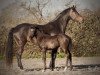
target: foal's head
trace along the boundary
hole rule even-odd
[[[83,21],[83,17],[77,12],[76,8],[77,7],[73,5],[73,7],[70,7],[69,10],[69,15],[71,19],[80,23]]]
[[[39,34],[40,36],[44,34],[42,30],[41,30],[37,27],[31,27],[31,29],[30,30],[33,36],[33,37],[37,37]]]

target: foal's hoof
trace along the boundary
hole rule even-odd
[[[52,67],[51,63],[49,66],[50,70]]]
[[[42,72],[45,72],[45,70],[42,70]]]
[[[69,68],[65,67],[64,70],[65,71]]]

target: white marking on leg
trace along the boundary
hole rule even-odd
[[[67,67],[65,67],[64,70],[65,72],[67,69]]]
[[[45,72],[44,68],[42,71],[43,72]]]

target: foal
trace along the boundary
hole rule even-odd
[[[52,51],[52,55],[51,56],[55,54],[55,56],[59,47],[65,52],[66,56],[66,64],[65,71],[67,69],[68,65],[68,60],[70,63],[70,69],[72,69],[72,58],[70,50],[71,49],[72,41],[70,37],[64,34],[60,34],[53,36],[48,35],[43,33],[39,28],[35,27],[36,28],[32,28],[31,31],[35,32],[33,33],[33,37],[35,37],[38,45],[41,50],[43,54],[42,59],[44,64],[43,71],[47,70],[46,69],[46,52],[47,50],[51,50]],[[56,57],[52,57],[52,59],[51,64],[52,62],[51,70],[54,70],[55,58]]]

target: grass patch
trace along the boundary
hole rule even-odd
[[[28,53],[23,53],[22,59],[23,58],[27,59],[32,58],[42,58],[42,55],[44,55],[40,52],[32,52],[34,53],[26,52]],[[57,58],[64,58],[65,57],[65,53],[60,52],[58,53],[57,54]],[[46,58],[51,58],[51,53],[49,52],[46,53]]]
[[[3,55],[0,55],[0,60],[4,59]]]
[[[57,55],[57,58],[64,58],[65,57],[65,53],[61,52],[60,51]]]

